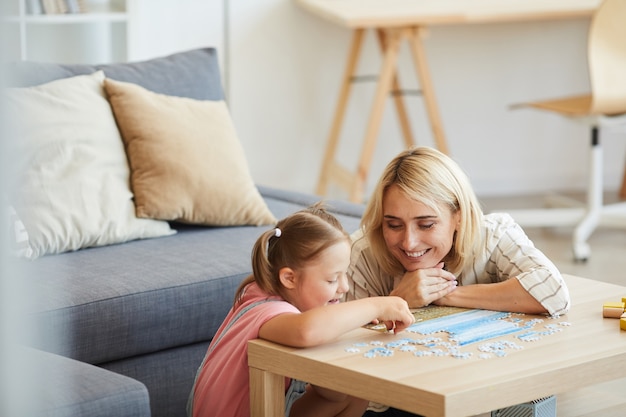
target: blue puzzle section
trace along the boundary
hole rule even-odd
[[[450,336],[450,340],[455,342],[460,346],[483,341],[493,338],[503,336],[529,328],[532,326],[521,326],[516,322],[501,320],[512,316],[507,312],[502,312],[486,310],[471,310],[462,313],[458,313],[413,324],[406,331],[427,335],[442,331],[447,332]]]
[[[503,321],[494,321],[496,322],[483,323],[478,328],[462,330],[457,334],[451,335],[450,339],[457,342],[461,346],[477,342],[481,342],[490,339],[503,336],[529,328],[530,326],[521,327],[514,323]]]

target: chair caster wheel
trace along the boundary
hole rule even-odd
[[[583,263],[587,262],[588,259],[590,255],[590,246],[586,243],[576,243],[578,244],[574,244],[574,249],[573,247],[574,255],[574,260],[577,262]]]

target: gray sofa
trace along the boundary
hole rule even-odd
[[[208,227],[171,223],[177,233],[171,236],[133,241],[41,257],[33,261],[16,260],[15,272],[30,287],[32,294],[23,304],[30,323],[30,336],[24,342],[43,371],[38,377],[44,390],[41,395],[43,406],[38,415],[63,416],[184,416],[186,402],[196,371],[211,339],[231,305],[236,287],[250,272],[250,253],[254,241],[268,226]],[[13,86],[29,86],[79,74],[88,74],[100,69],[110,78],[135,83],[155,92],[204,100],[218,100],[223,98],[219,69],[215,49],[203,48],[142,62],[92,66],[23,62],[13,66]],[[281,218],[318,200],[317,196],[258,186],[258,190],[275,218]],[[362,206],[338,201],[328,201],[349,233],[358,228]]]

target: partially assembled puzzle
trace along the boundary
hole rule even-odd
[[[608,318],[615,318],[619,319],[620,329],[622,330],[626,330],[626,297],[622,297],[621,302],[607,302],[603,304],[603,317]]]
[[[381,341],[354,344],[346,348],[347,352],[360,353],[369,358],[380,356],[392,356],[396,352],[411,352],[415,357],[436,356],[448,356],[459,359],[468,359],[475,357],[482,359],[506,356],[509,351],[523,349],[523,342],[532,342],[561,331],[571,323],[564,321],[545,323],[549,318],[528,318],[523,314],[485,310],[435,306],[430,306],[412,311],[417,321],[405,330],[407,335],[415,335],[385,343]],[[388,331],[384,325],[371,325],[365,327],[383,332]],[[503,340],[503,337],[512,335],[514,339]]]

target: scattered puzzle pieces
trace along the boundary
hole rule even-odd
[[[506,336],[512,336],[517,333],[517,340],[524,342],[534,342],[563,331],[565,327],[570,327],[571,323],[560,320],[547,323],[544,318],[525,318],[523,314],[483,310],[451,309],[447,308],[439,315],[434,307],[422,313],[422,318],[407,329],[409,337],[395,338],[390,341],[372,340],[368,342],[358,342],[344,349],[348,353],[357,353],[369,358],[392,357],[395,351],[399,354],[410,354],[416,357],[448,357],[467,360],[472,358],[487,359],[507,356],[510,351],[523,349],[522,345],[512,341],[500,339]],[[442,339],[436,333],[447,333],[446,339]],[[472,349],[477,351],[472,353],[466,349]]]
[[[388,349],[380,347],[375,348],[371,349],[363,355],[367,358],[373,358],[377,356],[387,357],[392,356],[393,356],[393,350]]]

